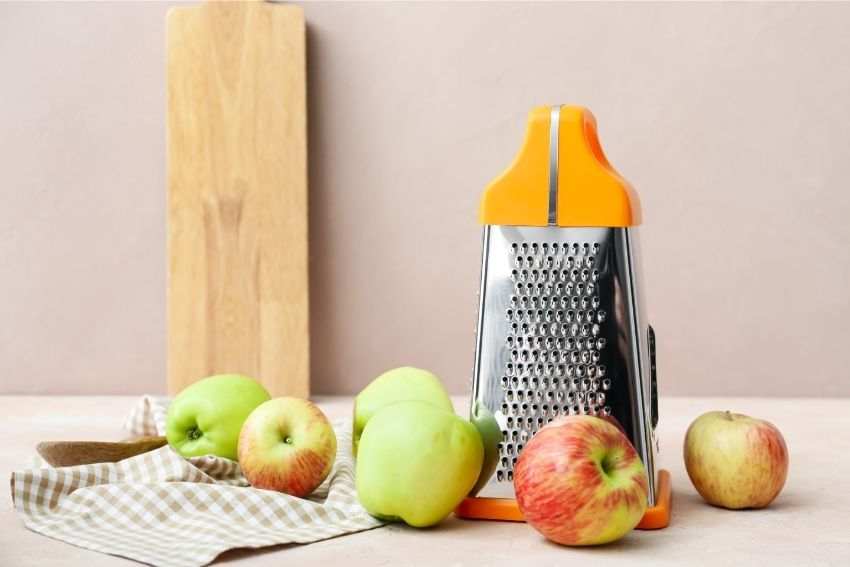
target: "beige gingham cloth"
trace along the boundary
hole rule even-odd
[[[289,543],[307,543],[377,527],[383,524],[368,514],[358,502],[355,489],[350,424],[338,422],[333,425],[339,442],[334,468],[323,484],[306,499],[249,487],[235,461],[211,456],[185,459],[167,446],[120,462],[58,468],[45,467],[14,472],[11,479],[13,501],[27,528],[47,536],[81,547],[154,565],[183,567],[206,565],[222,552],[235,548],[252,548]],[[163,435],[167,402],[165,398],[143,397],[132,412],[125,425],[133,435]]]

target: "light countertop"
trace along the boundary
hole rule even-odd
[[[215,564],[236,564],[241,566],[325,564],[382,566],[425,565],[568,565],[575,561],[596,566],[613,565],[850,565],[850,399],[662,398],[660,406],[660,466],[671,470],[673,481],[673,513],[670,528],[653,532],[634,532],[615,544],[599,548],[565,548],[546,541],[525,524],[467,521],[451,517],[433,529],[421,530],[395,525],[303,546],[283,546],[257,551],[232,551],[224,554]],[[773,421],[784,434],[789,448],[791,464],[785,489],[772,506],[765,510],[732,512],[705,505],[692,487],[683,468],[681,446],[688,423],[704,411],[728,409]],[[44,440],[116,440],[122,438],[121,426],[137,397],[28,397],[0,396],[0,472],[7,480],[12,470],[25,468],[33,456],[35,443]],[[138,563],[73,547],[26,530],[12,508],[7,487],[0,512],[0,567],[83,565],[93,567]],[[319,397],[315,399],[332,419],[351,416],[351,398]],[[455,401],[460,412],[466,413],[466,401],[458,397]]]

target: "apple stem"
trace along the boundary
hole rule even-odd
[[[610,472],[614,465],[611,463],[608,455],[606,455],[599,463],[602,470],[603,474],[607,476]]]
[[[733,417],[731,411],[727,410],[725,412],[725,416],[727,420],[732,421],[733,421]]]

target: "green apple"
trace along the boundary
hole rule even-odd
[[[370,419],[362,434],[356,468],[356,483],[358,498],[368,512],[381,519],[394,521],[401,520],[414,527],[424,527],[434,525],[450,514],[468,494],[478,478],[482,466],[484,449],[478,432],[474,425],[451,412],[426,402],[407,400],[383,408]]]
[[[269,393],[256,381],[246,376],[235,374],[224,374],[205,378],[187,387],[177,395],[168,408],[166,424],[166,435],[168,442],[177,452],[186,457],[207,455],[211,454],[233,460],[237,460],[237,448],[240,431],[249,414],[260,405],[270,399]]]
[[[478,431],[482,441],[484,452],[484,458],[479,477],[470,493],[471,496],[475,496],[488,482],[497,468],[499,457],[499,445],[503,438],[501,429],[495,417],[480,400],[475,402],[472,411],[471,421]]]
[[[377,377],[355,397],[353,428],[353,453],[357,457],[360,438],[367,423],[380,409],[392,404],[403,401],[423,401],[453,413],[454,407],[445,389],[437,376],[428,371],[412,367],[400,367],[386,372]]]

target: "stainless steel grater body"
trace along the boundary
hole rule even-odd
[[[580,414],[610,416],[623,428],[644,462],[649,479],[649,506],[655,504],[655,427],[658,421],[653,330],[644,319],[636,228],[589,228],[537,227],[487,225],[484,229],[480,300],[473,384],[473,408],[478,401],[491,411],[502,430],[497,469],[478,495],[484,497],[513,497],[513,467],[525,444],[540,428],[558,416]]]

